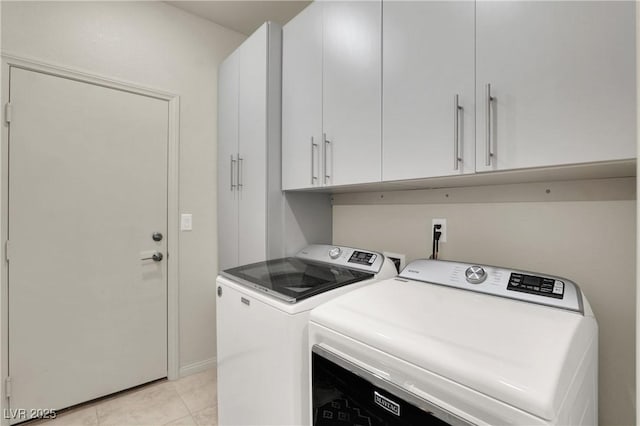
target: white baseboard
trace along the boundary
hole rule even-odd
[[[210,369],[215,368],[217,364],[216,356],[208,359],[180,367],[179,372],[179,377],[183,377],[203,371]]]

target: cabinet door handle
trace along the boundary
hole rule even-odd
[[[324,147],[324,159],[323,157],[324,163],[324,183],[327,184],[329,179],[331,178],[331,175],[326,171],[328,171],[327,158],[327,153],[328,149],[331,144],[331,141],[326,138],[326,133],[323,133]]]
[[[234,190],[236,186],[234,183],[234,164],[236,163],[236,159],[235,161],[232,154],[230,157],[230,191],[234,191]]]
[[[454,97],[454,170],[459,170],[459,163],[462,162],[462,158],[460,158],[459,151],[460,147],[459,146],[459,116],[463,108],[459,103],[459,96],[457,93]]]
[[[239,191],[243,186],[242,178],[243,174],[243,163],[244,159],[240,157],[239,153],[237,156],[237,164],[238,162],[237,169],[237,185]]]
[[[317,177],[314,172],[315,166],[315,150],[318,146],[318,144],[314,142],[314,138],[315,137],[311,136],[311,185],[315,185],[315,181],[317,180]]]
[[[491,141],[492,134],[491,130],[492,120],[492,110],[493,102],[495,99],[491,94],[491,85],[487,83],[486,88],[486,145],[486,149],[485,166],[491,166],[491,160],[494,155],[491,148]]]

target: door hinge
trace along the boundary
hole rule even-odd
[[[8,125],[11,121],[12,117],[12,104],[9,102],[5,104],[5,121]]]
[[[6,398],[10,398],[11,397],[12,387],[12,383],[11,378],[9,375],[5,380],[5,394]]]
[[[5,242],[4,253],[5,251],[5,258],[6,262],[9,262],[10,256],[9,257],[10,242],[11,241],[7,240]]]

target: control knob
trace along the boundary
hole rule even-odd
[[[331,259],[336,259],[340,256],[342,252],[341,248],[337,247],[335,247],[331,249],[330,248],[329,255]]]
[[[480,266],[474,265],[466,269],[465,274],[467,282],[474,284],[479,284],[486,280],[487,275],[486,271]]]

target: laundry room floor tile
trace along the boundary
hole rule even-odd
[[[170,381],[151,385],[133,393],[101,403],[97,406],[98,418],[100,426],[142,425],[161,425],[169,421],[175,420],[191,414]]]
[[[191,415],[184,417],[170,422],[165,424],[164,426],[198,426],[196,422]]]
[[[182,378],[174,383],[176,390],[192,414],[212,406],[212,404],[217,402],[216,369],[211,369]]]
[[[216,369],[211,369],[188,376],[175,381],[162,380],[127,391],[121,392],[59,412],[56,419],[33,420],[20,426],[217,426],[217,384]]]
[[[198,426],[217,426],[217,406],[212,406],[214,407],[209,407],[194,414],[192,414]]]

